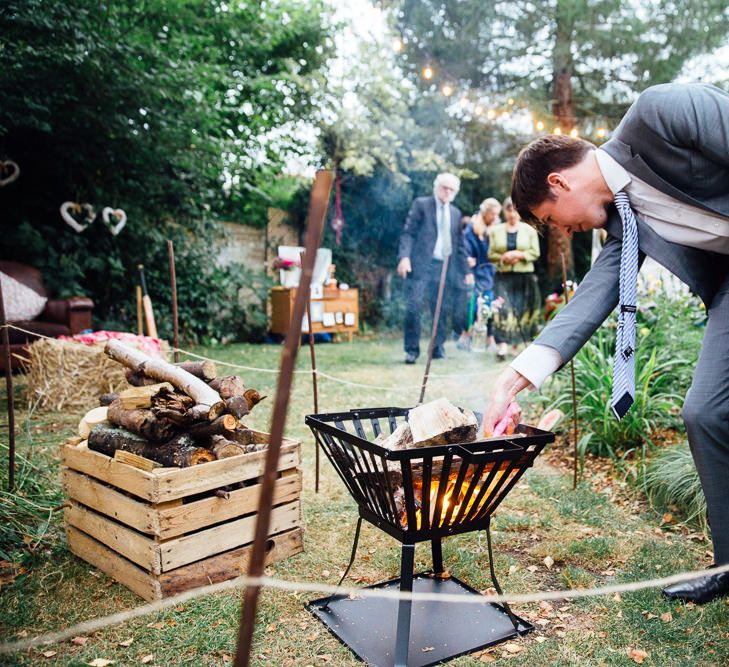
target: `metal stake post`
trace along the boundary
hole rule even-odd
[[[578,437],[577,414],[576,389],[576,385],[574,365],[574,361],[570,360],[571,381],[572,389],[573,423],[574,457],[573,455],[573,491],[576,487],[578,474]],[[567,286],[567,278],[566,265],[564,253],[561,253],[561,257],[563,280],[563,291],[565,299],[565,305],[569,304],[569,294]]]
[[[429,376],[429,372],[433,354],[442,304],[444,290],[447,274],[448,265],[450,256],[446,256],[442,267],[436,303],[430,340],[428,350],[427,360],[418,405],[422,404],[424,399],[427,384]]]
[[[259,500],[254,542],[248,570],[248,577],[257,578],[263,575],[266,543],[270,524],[274,487],[277,476],[277,469],[291,390],[294,370],[301,333],[301,326],[309,291],[314,262],[321,238],[328,207],[333,179],[333,171],[319,171],[316,175],[310,201],[305,247],[306,255],[294,304],[293,312],[281,360],[280,372],[270,430],[271,435],[267,453]],[[252,647],[252,639],[260,593],[260,585],[250,584],[245,587],[235,663],[235,667],[249,667]]]
[[[9,336],[2,294],[2,290],[0,288],[0,312],[2,331],[2,340],[4,351],[5,372],[6,378],[7,405],[9,440],[8,485],[8,490],[13,491],[15,483],[15,427],[14,404],[14,389],[13,385]]]
[[[173,344],[174,348],[173,359],[176,364],[179,360],[179,331],[177,294],[175,264],[173,241],[167,240],[168,252],[168,258],[170,275],[172,303],[173,331]]]

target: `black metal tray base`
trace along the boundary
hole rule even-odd
[[[518,634],[509,617],[500,605],[490,603],[481,605],[434,601],[417,601],[412,604],[408,667],[427,667],[508,640],[533,630],[535,626],[517,617],[519,628]],[[353,598],[337,596],[331,600],[327,609],[321,609],[327,598],[311,601],[305,607],[327,627],[329,631],[366,663],[379,667],[391,667],[394,663],[398,600],[382,598]],[[414,576],[413,590],[417,593],[480,595],[477,591],[455,578],[439,579],[426,572]],[[399,578],[369,588],[399,591]]]

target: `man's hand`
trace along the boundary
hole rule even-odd
[[[467,264],[469,268],[473,268],[477,265],[477,261],[475,257],[469,257],[471,256],[467,257]]]
[[[402,279],[406,278],[408,273],[412,272],[411,263],[409,257],[403,257],[400,261],[397,267],[397,273]]]
[[[475,279],[473,273],[469,273],[465,275],[464,280],[464,284],[470,286],[474,285],[475,283]]]
[[[505,415],[510,404],[515,401],[516,395],[530,384],[529,380],[512,368],[508,366],[498,377],[484,412],[482,428],[482,432],[485,437],[490,437],[494,432],[495,427]]]

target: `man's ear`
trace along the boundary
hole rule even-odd
[[[547,181],[550,187],[558,191],[568,191],[571,189],[570,185],[568,181],[564,176],[564,175],[558,172],[551,172],[547,177]]]

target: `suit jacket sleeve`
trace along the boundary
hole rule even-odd
[[[464,277],[474,271],[469,267],[467,259],[469,255],[464,238],[464,233],[461,229],[461,217],[459,214],[458,219],[458,230],[456,234],[456,239],[457,245],[456,250],[458,261],[460,275]]]
[[[398,261],[405,257],[411,258],[411,254],[414,240],[421,229],[424,217],[424,210],[417,198],[413,203],[408,213],[406,220],[400,239],[398,257]]]
[[[592,268],[586,275],[572,299],[543,330],[534,343],[555,348],[561,356],[563,365],[567,363],[582,347],[610,314],[618,303],[619,293],[619,275],[621,248],[622,244],[621,240],[609,235],[606,243]]]

